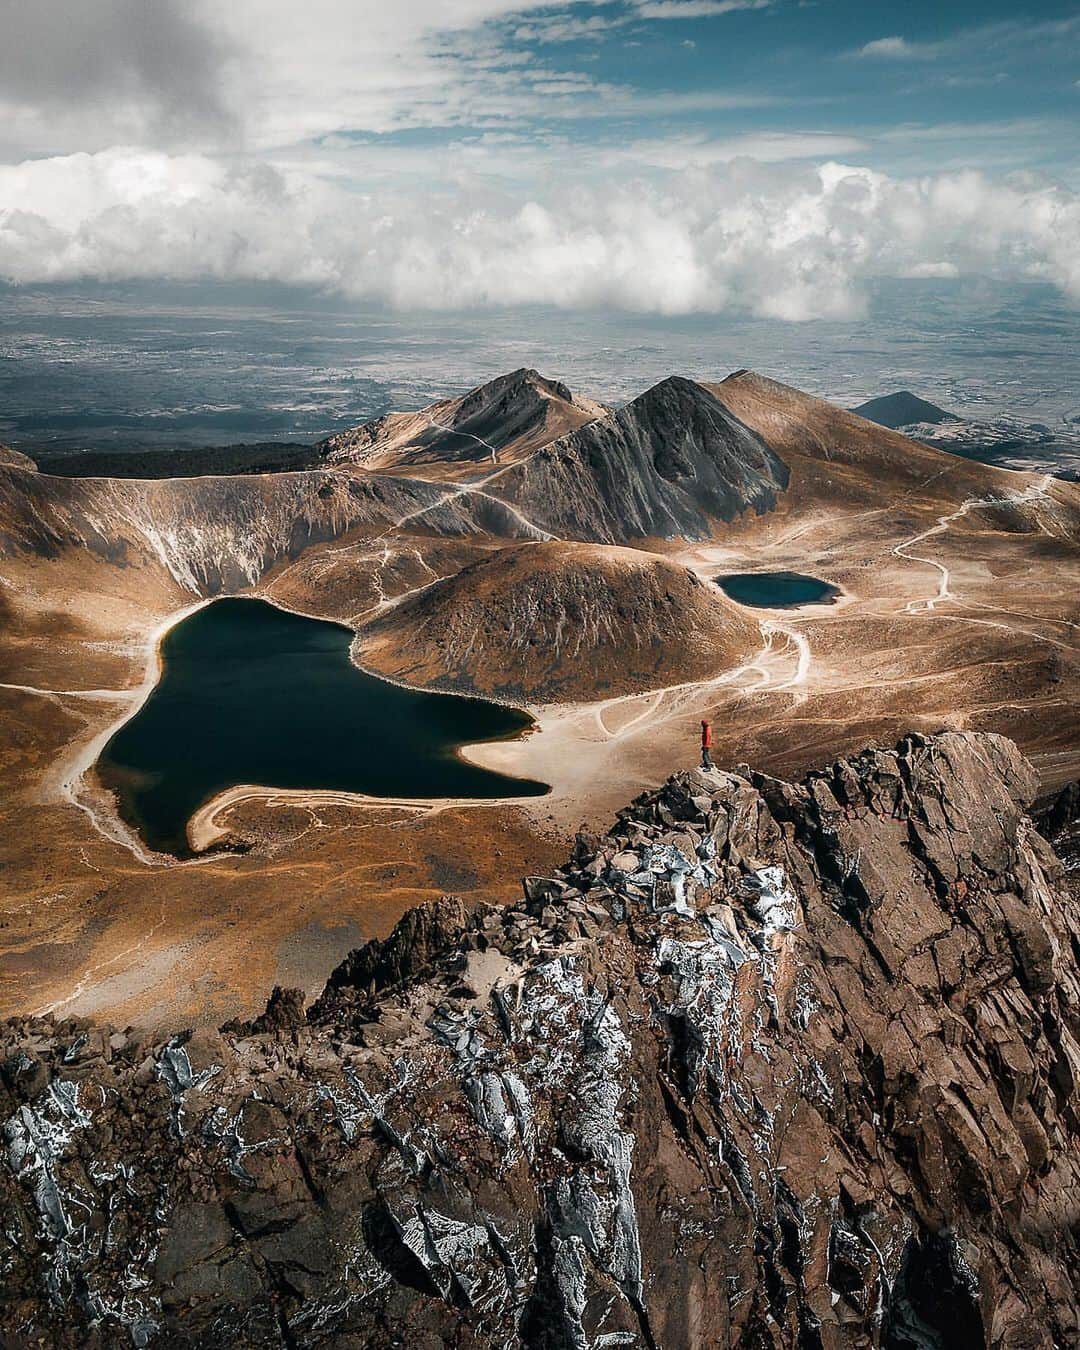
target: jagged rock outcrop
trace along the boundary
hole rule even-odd
[[[682,377],[669,377],[612,414],[596,420],[540,450],[496,479],[498,495],[518,506],[525,515],[559,537],[606,543],[618,543],[644,537],[708,538],[713,520],[729,521],[745,511],[768,512],[788,482],[788,469],[779,455],[704,386]]]
[[[590,399],[575,395],[565,384],[546,378],[534,369],[520,368],[477,387],[460,397],[447,399],[416,412],[392,412],[363,425],[338,433],[317,445],[316,453],[330,465],[353,465],[385,472],[413,472],[425,477],[436,471],[444,477],[472,476],[486,467],[489,471],[524,458],[534,450],[604,414],[607,409]]]
[[[710,678],[745,661],[762,645],[759,626],[715,587],[681,565],[642,550],[556,541],[503,548],[449,577],[426,586],[361,626],[354,649],[363,666],[416,684],[530,700],[593,699]]]
[[[387,942],[370,944],[338,969],[304,1025],[241,1036],[179,1035],[164,1043],[49,1017],[5,1025],[0,1073],[5,1160],[0,1167],[0,1336],[5,1344],[392,1347],[822,1347],[1059,1347],[1075,1345],[1080,1327],[1077,898],[1025,813],[1035,776],[1007,740],[951,732],[852,757],[793,785],[751,773],[682,773],[625,809],[607,837],[579,836],[568,864],[550,877],[528,877],[521,906],[466,913],[452,901],[407,917]]]
[[[1075,780],[1066,784],[1057,791],[1037,800],[1032,809],[1032,816],[1039,830],[1052,844],[1056,852],[1070,872],[1080,871],[1080,780]]]

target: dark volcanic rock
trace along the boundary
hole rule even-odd
[[[1035,778],[1012,744],[997,737],[949,733],[855,756],[794,785],[752,774],[682,773],[622,811],[610,836],[580,836],[564,869],[529,881],[520,907],[467,914],[455,900],[409,914],[386,942],[370,944],[341,965],[307,1022],[231,1038],[198,1033],[153,1046],[82,1023],[30,1018],[3,1028],[0,1081],[5,1158],[0,1165],[0,1341],[5,1345],[100,1346],[565,1347],[924,1347],[1064,1347],[1078,1344],[1080,1163],[1077,897],[1025,812]]]
[[[536,452],[530,459],[498,476],[490,489],[519,507],[525,516],[561,537],[593,542],[616,543],[644,537],[707,537],[710,519],[729,521],[749,508],[760,513],[774,508],[777,494],[788,485],[788,469],[762,438],[737,419],[714,395],[694,381],[671,376],[616,412],[594,421]]]
[[[1035,802],[1032,808],[1032,816],[1040,832],[1051,841],[1057,853],[1070,871],[1080,870],[1080,781],[1072,781],[1056,792]]]
[[[335,1015],[363,1000],[373,999],[382,992],[423,975],[435,961],[456,947],[465,929],[467,914],[463,902],[455,896],[446,897],[406,913],[386,940],[373,939],[349,954],[331,974],[322,995],[312,1008],[312,1020],[332,1021]]]
[[[250,1021],[235,1020],[225,1025],[221,1031],[238,1036],[248,1036],[296,1029],[305,1023],[305,998],[303,989],[275,986],[263,1013]]]

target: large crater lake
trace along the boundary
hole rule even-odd
[[[186,826],[194,811],[221,791],[244,783],[278,789],[334,790],[400,798],[489,798],[543,795],[547,785],[507,777],[470,764],[457,753],[463,745],[517,737],[533,724],[526,713],[482,699],[411,691],[360,671],[348,659],[353,632],[337,624],[288,613],[260,600],[229,598],[204,606],[170,630],[161,645],[161,678],[144,705],[107,743],[96,766],[103,783],[116,793],[121,813],[153,849],[182,855],[188,852]]]

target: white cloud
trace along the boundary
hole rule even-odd
[[[690,19],[717,16],[739,11],[751,11],[769,8],[775,0],[634,0],[636,13],[642,18],[655,19]]]
[[[736,160],[674,171],[657,183],[618,177],[599,188],[584,180],[553,185],[542,194],[498,192],[472,181],[463,190],[357,193],[321,175],[252,161],[230,166],[205,155],[115,150],[0,167],[0,276],[18,282],[167,277],[273,281],[318,288],[404,308],[461,308],[511,305],[603,306],[670,314],[735,308],[782,319],[845,318],[859,314],[870,277],[975,273],[1048,279],[1080,303],[1080,198],[1065,189],[1027,180],[994,181],[973,172],[906,180],[833,162],[818,167]]]
[[[285,147],[335,132],[474,125],[535,115],[542,97],[535,88],[545,80],[577,78],[579,96],[594,85],[590,77],[545,65],[505,41],[508,32],[532,13],[550,22],[552,5],[541,0],[447,0],[309,0],[301,7],[288,0],[65,0],[0,0],[0,155],[10,160],[125,144],[222,151]]]
[[[370,0],[240,0],[91,0],[75,6],[64,0],[0,0],[0,161],[106,149],[118,145],[224,154],[280,154],[328,137],[373,135],[422,130],[520,128],[542,121],[689,116],[775,103],[775,95],[732,92],[729,85],[693,90],[640,90],[560,61],[557,44],[575,37],[600,36],[643,17],[680,17],[688,5],[711,13],[760,5],[763,0],[668,0],[636,6],[600,0],[589,10],[537,0],[411,0],[402,5]]]
[[[858,312],[867,278],[978,272],[1049,278],[1075,298],[1080,292],[1077,199],[1067,189],[953,171],[912,180],[837,164],[874,156],[896,169],[978,162],[998,167],[1033,161],[1029,144],[1045,136],[1040,124],[942,124],[867,131],[775,130],[775,121],[720,116],[784,104],[776,82],[747,90],[718,77],[705,88],[633,88],[616,65],[569,69],[556,44],[631,28],[636,39],[678,20],[769,8],[770,0],[599,0],[587,6],[532,0],[306,0],[85,0],[0,1],[0,241],[0,276],[22,281],[171,276],[281,281],[405,306],[606,305],[673,313],[734,307],[793,319]],[[1080,27],[1071,20],[1051,25],[996,24],[926,45],[891,35],[847,55],[896,61],[940,55],[934,74],[974,47],[984,63],[1034,43],[1070,51]]]
[[[223,93],[223,66],[235,53],[224,35],[199,22],[196,11],[181,0],[96,0],[72,5],[59,0],[0,0],[0,145],[34,153],[73,147],[92,150],[120,140],[142,140],[164,145],[219,138],[233,132],[233,114]]]
[[[750,133],[724,138],[712,138],[687,134],[638,140],[625,145],[592,150],[588,160],[594,171],[607,172],[615,168],[639,171],[645,168],[677,171],[706,168],[744,158],[767,164],[803,159],[823,159],[857,154],[867,148],[867,142],[855,136],[824,132],[807,131]]]
[[[894,35],[877,39],[866,44],[857,50],[855,55],[862,58],[897,60],[929,59],[935,54],[934,48],[927,44],[913,44],[903,37]]]
[[[527,43],[533,42],[553,44],[586,40],[598,40],[605,37],[613,30],[624,26],[627,16],[604,17],[600,16],[578,16],[566,14],[553,14],[515,26],[513,36],[517,41]]]
[[[1070,60],[1075,56],[1080,35],[1080,15],[1059,20],[1035,21],[1027,16],[960,29],[935,41],[913,42],[900,35],[884,36],[843,54],[848,57],[901,62],[939,61],[943,63],[981,66],[992,61],[1019,68],[1033,59],[1045,59],[1050,55],[1059,60]]]

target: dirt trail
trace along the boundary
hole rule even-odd
[[[957,598],[951,590],[951,572],[947,565],[935,559],[910,552],[912,546],[948,531],[950,526],[974,509],[1008,505],[1018,505],[1041,499],[1049,500],[1048,490],[1054,478],[1048,474],[1020,492],[996,498],[969,497],[954,511],[938,518],[937,523],[893,547],[893,554],[906,560],[921,563],[937,570],[940,575],[937,595],[926,599],[914,599],[907,602],[905,612],[912,615],[925,612],[933,612],[937,605]]]

